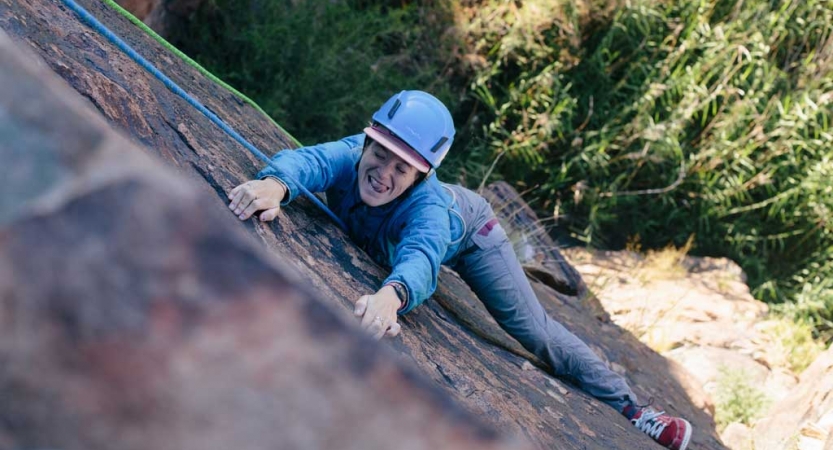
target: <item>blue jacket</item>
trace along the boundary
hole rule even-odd
[[[360,200],[357,179],[357,165],[361,156],[365,135],[359,134],[333,142],[278,153],[271,159],[276,168],[270,165],[258,173],[258,178],[273,176],[284,182],[290,190],[284,204],[291,202],[300,193],[299,184],[311,192],[326,192],[328,207],[346,224],[349,237],[378,263],[393,269],[382,285],[395,280],[408,288],[408,302],[400,311],[400,315],[408,312],[426,300],[436,289],[441,264],[453,258],[459,249],[461,237],[465,232],[461,223],[450,216],[451,197],[433,174],[392,202],[378,207],[369,207]]]

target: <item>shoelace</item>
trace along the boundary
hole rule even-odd
[[[661,421],[655,421],[656,418],[661,416],[666,413],[663,411],[657,412],[649,408],[642,410],[640,417],[633,422],[636,427],[641,431],[647,434],[656,440],[667,425],[667,424]]]

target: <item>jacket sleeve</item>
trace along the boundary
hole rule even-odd
[[[291,150],[284,150],[279,152],[271,158],[271,163],[257,174],[258,179],[273,177],[284,183],[288,189],[288,193],[281,205],[286,205],[296,198],[301,191],[300,186],[311,192],[323,192],[351,174],[359,157],[364,140],[364,134],[347,137],[337,141]]]
[[[447,208],[439,205],[426,205],[403,218],[398,242],[395,247],[391,261],[392,272],[381,285],[391,282],[399,282],[405,285],[408,291],[408,298],[398,314],[405,314],[424,302],[436,289],[441,264],[450,242],[450,229]]]

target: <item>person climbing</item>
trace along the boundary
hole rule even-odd
[[[623,377],[609,369],[589,347],[546,313],[533,291],[507,237],[486,199],[462,186],[440,183],[435,173],[451,147],[455,133],[452,117],[442,102],[424,91],[403,91],[389,98],[373,115],[371,124],[358,134],[333,142],[277,153],[255,179],[239,185],[229,192],[229,208],[243,221],[258,213],[260,221],[270,221],[299,194],[301,186],[312,192],[326,192],[329,208],[346,224],[348,236],[379,264],[392,268],[376,293],[359,298],[353,309],[362,326],[376,338],[397,336],[402,331],[396,317],[414,310],[436,290],[441,264],[454,269],[466,282],[502,328],[527,349],[548,364],[555,376],[573,378],[581,389],[622,413],[639,429],[667,448],[685,450],[693,429],[688,421],[637,403],[637,398]]]

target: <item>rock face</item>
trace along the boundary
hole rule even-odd
[[[743,281],[740,268],[729,260],[689,257],[671,252],[642,256],[629,252],[589,252],[579,249],[571,249],[566,253],[616,323],[630,330],[644,342],[686,368],[709,395],[715,394],[722,372],[727,371],[743,373],[753,386],[763,388],[769,399],[780,400],[796,384],[795,377],[776,356],[770,337],[759,328],[767,310],[766,304],[754,299]],[[707,408],[714,409],[706,396]]]
[[[833,383],[833,352],[823,353],[799,378],[794,375],[787,357],[788,350],[771,331],[779,322],[765,318],[767,305],[751,297],[738,266],[726,259],[685,257],[679,250],[643,255],[632,252],[591,252],[581,249],[570,249],[565,252],[616,323],[630,330],[644,342],[685,367],[707,394],[717,394],[724,373],[740,376],[750,389],[750,394],[758,394],[769,405],[769,412],[761,411],[762,417],[752,428],[740,423],[730,423],[721,434],[722,441],[734,450],[774,450],[779,449],[820,450],[833,433]],[[700,398],[700,392],[690,392],[692,399]],[[706,407],[713,408],[707,395]]]
[[[791,393],[780,402],[773,405],[768,416],[755,424],[753,435],[755,450],[778,450],[794,446],[801,450],[822,449],[827,450],[833,447],[833,347],[817,358],[801,375],[799,383]]]
[[[402,336],[378,346],[357,334],[349,325],[353,301],[377,288],[385,274],[310,202],[302,199],[286,209],[274,224],[235,223],[225,208],[226,191],[255,175],[262,163],[60,5],[53,0],[0,0],[0,27],[21,45],[34,49],[44,63],[141,148],[99,137],[75,119],[44,139],[43,151],[2,156],[22,181],[15,201],[0,200],[0,245],[2,320],[0,391],[13,401],[0,403],[0,448],[98,448],[115,434],[126,448],[261,448],[280,443],[279,448],[499,448],[516,445],[501,436],[520,436],[537,448],[580,449],[659,448],[615,411],[526,362],[523,350],[500,330],[455,273],[443,272],[436,296],[402,319]],[[687,374],[590,308],[574,272],[549,267],[550,283],[532,283],[545,308],[626,376],[640,396],[690,420],[695,427],[692,448],[722,449],[710,416],[686,394]],[[255,110],[199,75],[98,0],[81,0],[82,4],[160,69],[259,148],[273,152],[289,146],[291,141]],[[148,153],[174,170],[180,181],[171,180],[139,156]],[[83,145],[58,145],[76,130]],[[57,107],[42,107],[45,123],[51,123]],[[257,237],[261,250],[253,248],[239,231]],[[199,194],[183,187],[182,180],[192,180]],[[279,264],[293,267],[294,277],[278,270]],[[102,166],[125,176],[108,178]],[[469,417],[472,413],[489,426],[485,429]],[[312,300],[311,292],[325,300],[327,307]],[[363,410],[374,410],[373,418],[364,420]]]

